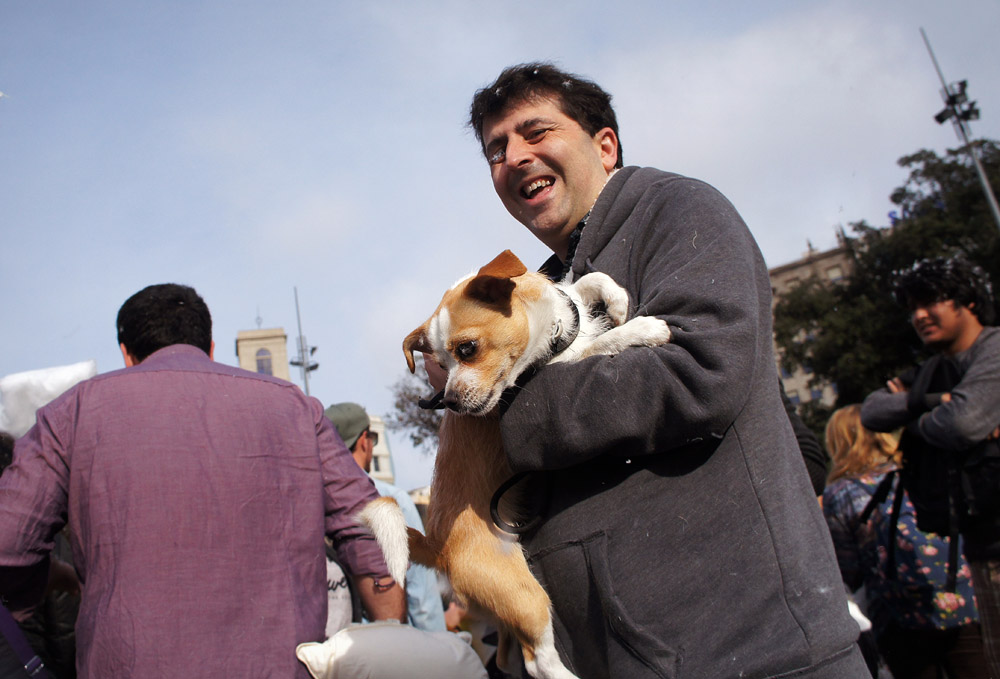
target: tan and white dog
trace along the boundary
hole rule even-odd
[[[554,362],[578,360],[597,354],[615,354],[630,346],[656,346],[670,341],[668,324],[654,317],[638,316],[626,322],[628,294],[605,273],[586,274],[573,284],[554,284],[542,274],[531,272],[508,250],[446,292],[434,315],[405,338],[403,347],[410,372],[415,370],[414,351],[429,354],[448,372],[442,400],[449,409],[442,423],[425,535],[407,527],[398,506],[386,497],[369,504],[358,518],[376,535],[394,578],[401,583],[409,559],[444,572],[458,596],[496,617],[501,634],[497,657],[502,666],[507,660],[511,633],[520,643],[527,671],[537,679],[576,679],[559,658],[554,642],[549,598],[531,572],[515,537],[498,529],[491,518],[490,505],[494,492],[513,475],[502,448],[497,407],[502,395],[527,369]],[[592,315],[591,308],[602,303],[607,314]]]

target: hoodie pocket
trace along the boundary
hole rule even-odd
[[[666,645],[648,625],[641,624],[623,604],[616,592],[616,582],[641,580],[637,573],[625,578],[612,569],[608,556],[607,536],[602,531],[574,541],[549,546],[531,555],[530,561],[553,602],[555,631],[560,654],[569,658],[575,672],[581,677],[649,677],[674,679],[679,658],[676,650]],[[647,611],[659,607],[658,614],[643,617],[652,620],[669,614],[663,593],[652,586],[649,593]]]

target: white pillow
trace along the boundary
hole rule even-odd
[[[297,658],[305,664],[312,676],[316,679],[487,679],[487,674],[481,661],[468,642],[468,635],[461,635],[450,632],[429,632],[393,621],[380,621],[367,624],[352,624],[322,643],[314,642],[300,644],[296,649]]]
[[[18,438],[28,431],[35,422],[35,411],[45,405],[79,382],[97,375],[96,361],[92,359],[70,365],[54,367],[12,374],[0,378],[0,431],[5,431]]]

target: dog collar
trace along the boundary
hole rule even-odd
[[[572,312],[573,320],[571,327],[564,327],[561,319],[557,319],[553,327],[550,347],[553,355],[560,353],[570,346],[577,337],[579,332],[580,324],[580,316],[579,311],[576,305],[572,300],[563,290],[556,288],[556,290],[565,301],[567,305]]]

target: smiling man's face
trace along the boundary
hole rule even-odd
[[[495,190],[509,212],[561,258],[565,259],[569,235],[594,204],[617,160],[617,138],[611,128],[604,128],[591,136],[575,121],[563,113],[555,101],[543,96],[509,105],[501,114],[487,117],[483,124],[483,140]]]
[[[968,348],[977,336],[982,327],[970,307],[964,307],[951,300],[938,301],[913,304],[911,308],[911,322],[922,342],[949,355]]]

